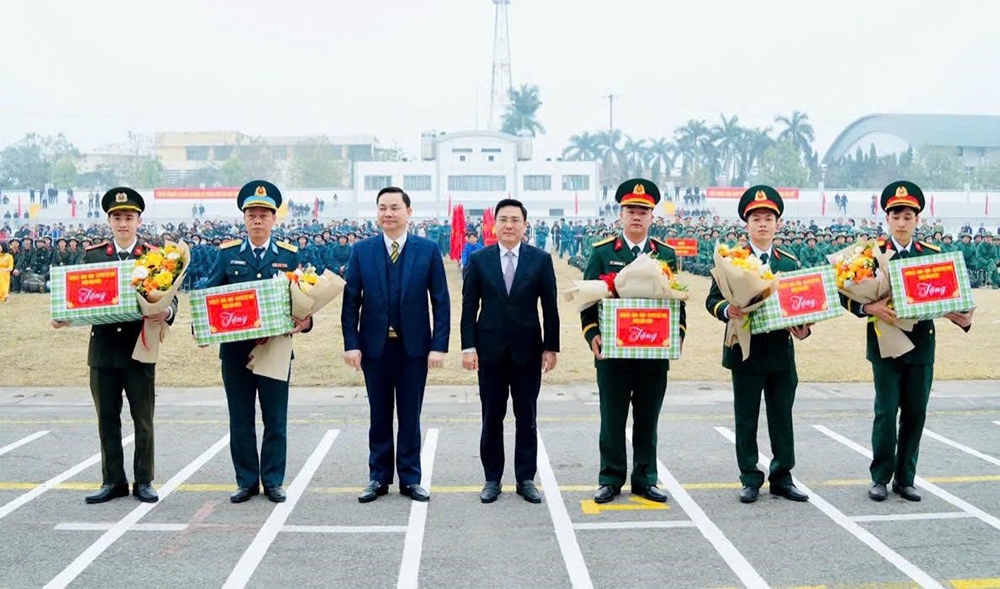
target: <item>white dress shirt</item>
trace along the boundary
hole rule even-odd
[[[407,239],[408,233],[404,233],[400,237],[394,240],[389,237],[383,232],[383,237],[385,245],[387,251],[391,256],[392,250],[392,245],[394,241],[398,244],[398,250],[401,255]]]

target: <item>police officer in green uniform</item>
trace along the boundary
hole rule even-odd
[[[919,449],[933,377],[935,350],[934,320],[925,320],[917,323],[907,336],[916,348],[897,358],[881,358],[874,323],[869,321],[867,328],[867,358],[872,364],[875,391],[874,418],[872,435],[873,457],[870,468],[872,482],[868,493],[871,500],[882,501],[888,497],[887,484],[892,480],[892,491],[909,501],[920,501],[921,497],[913,487]],[[892,259],[937,254],[939,248],[913,239],[925,201],[921,188],[911,182],[897,181],[888,185],[881,194],[881,207],[887,213],[886,222],[890,235],[880,246],[883,252],[892,252]],[[897,318],[888,298],[863,305],[841,296],[841,302],[852,313],[862,318],[875,317],[890,324]],[[950,313],[944,316],[967,332],[971,328],[972,314],[972,310],[962,313]],[[897,437],[897,414],[899,425]]]
[[[152,483],[154,476],[154,435],[153,420],[155,400],[155,364],[141,363],[131,358],[144,323],[139,321],[91,326],[88,359],[90,370],[90,387],[97,414],[101,447],[103,483],[100,491],[85,498],[87,504],[103,503],[130,494],[124,467],[121,429],[122,391],[128,399],[135,432],[134,469],[135,483],[131,493],[141,501],[151,503],[159,500]],[[93,263],[138,259],[152,248],[147,244],[140,244],[136,236],[144,206],[142,195],[130,188],[119,187],[110,189],[101,200],[115,239],[92,245],[85,251],[83,263]],[[172,323],[178,310],[176,297],[168,309],[159,315],[146,318],[150,321]],[[65,327],[68,322],[52,322],[55,328]]]
[[[607,503],[614,499],[626,482],[627,468],[625,431],[630,403],[633,408],[633,466],[630,480],[632,493],[652,501],[665,502],[668,496],[656,486],[658,481],[656,452],[658,419],[667,384],[669,360],[603,359],[597,304],[581,312],[582,332],[594,355],[600,399],[601,428],[599,441],[601,460],[598,489],[594,497],[596,503]],[[633,179],[620,184],[615,197],[620,206],[623,232],[608,239],[595,243],[583,276],[584,280],[597,280],[601,275],[620,271],[641,254],[651,253],[677,271],[677,259],[673,249],[661,241],[649,238],[649,230],[653,220],[653,210],[660,200],[660,191],[653,182],[643,179]],[[679,321],[682,339],[686,331],[685,307],[682,302]]]
[[[288,499],[283,488],[287,454],[287,424],[289,381],[255,375],[247,366],[250,354],[257,343],[254,339],[220,344],[221,372],[229,410],[230,432],[230,449],[238,487],[230,496],[231,503],[242,503],[259,494],[261,485],[267,498],[276,504]],[[243,186],[237,196],[237,206],[243,213],[248,237],[244,239],[229,241],[221,245],[209,274],[199,287],[205,288],[272,278],[281,272],[291,271],[301,265],[300,251],[294,246],[273,238],[272,231],[282,199],[280,191],[273,183],[255,179]],[[255,430],[257,403],[259,399],[264,431],[259,455]],[[290,334],[312,330],[312,316],[300,320],[292,317],[295,327]]]
[[[744,504],[756,501],[766,476],[757,467],[758,456],[757,433],[762,390],[766,402],[769,436],[773,454],[768,476],[771,494],[795,501],[807,501],[809,497],[793,484],[791,472],[795,462],[792,411],[798,381],[792,336],[802,340],[810,335],[810,326],[806,325],[751,336],[749,357],[744,361],[740,344],[723,347],[723,366],[731,370],[734,399],[736,453],[742,487],[739,498]],[[770,186],[760,185],[750,188],[743,194],[738,206],[738,214],[747,223],[748,245],[752,254],[756,256],[775,273],[798,270],[801,266],[793,255],[774,246],[773,239],[784,208],[783,201],[778,192]],[[741,320],[745,317],[744,311],[726,302],[713,278],[706,304],[707,310],[720,321]]]

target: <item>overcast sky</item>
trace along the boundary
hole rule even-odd
[[[83,150],[123,140],[127,132],[238,130],[252,135],[369,134],[417,155],[421,130],[463,130],[486,125],[490,88],[494,8],[492,0],[242,0],[146,2],[131,0],[4,1],[0,10],[2,58],[0,64],[0,146],[33,131],[48,134],[62,131]],[[621,0],[513,0],[510,9],[513,83],[538,84],[544,104],[538,114],[547,131],[535,144],[540,154],[556,155],[574,133],[608,127],[608,92],[621,96],[615,105],[615,127],[635,136],[667,136],[691,117],[717,123],[720,112],[739,116],[741,125],[771,125],[776,114],[806,111],[816,130],[821,154],[847,123],[872,112],[1000,114],[1000,2],[955,0],[800,2]]]

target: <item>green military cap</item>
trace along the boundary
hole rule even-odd
[[[117,211],[132,211],[142,213],[145,207],[143,198],[136,190],[126,187],[116,187],[107,191],[103,196],[101,202],[103,210],[108,214]]]
[[[619,185],[615,197],[616,202],[623,206],[638,206],[652,209],[659,203],[661,197],[660,192],[655,183],[645,179],[639,178],[635,178],[626,181]]]
[[[881,206],[884,211],[888,212],[893,209],[903,207],[911,208],[919,214],[924,209],[925,199],[921,189],[914,183],[907,181],[897,181],[886,186],[881,195]]]
[[[764,209],[773,211],[779,219],[783,213],[784,207],[783,200],[777,190],[767,185],[757,185],[747,189],[743,194],[739,202],[738,209],[738,213],[741,219],[746,221],[749,213],[756,210]]]

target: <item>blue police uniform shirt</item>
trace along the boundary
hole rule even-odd
[[[234,244],[219,249],[213,266],[208,276],[199,285],[202,289],[226,284],[239,283],[271,278],[280,272],[293,271],[299,266],[299,252],[293,251],[294,247],[286,244],[279,245],[275,240],[270,239],[264,250],[262,258],[258,259],[253,251],[253,246],[247,237],[238,247]]]

